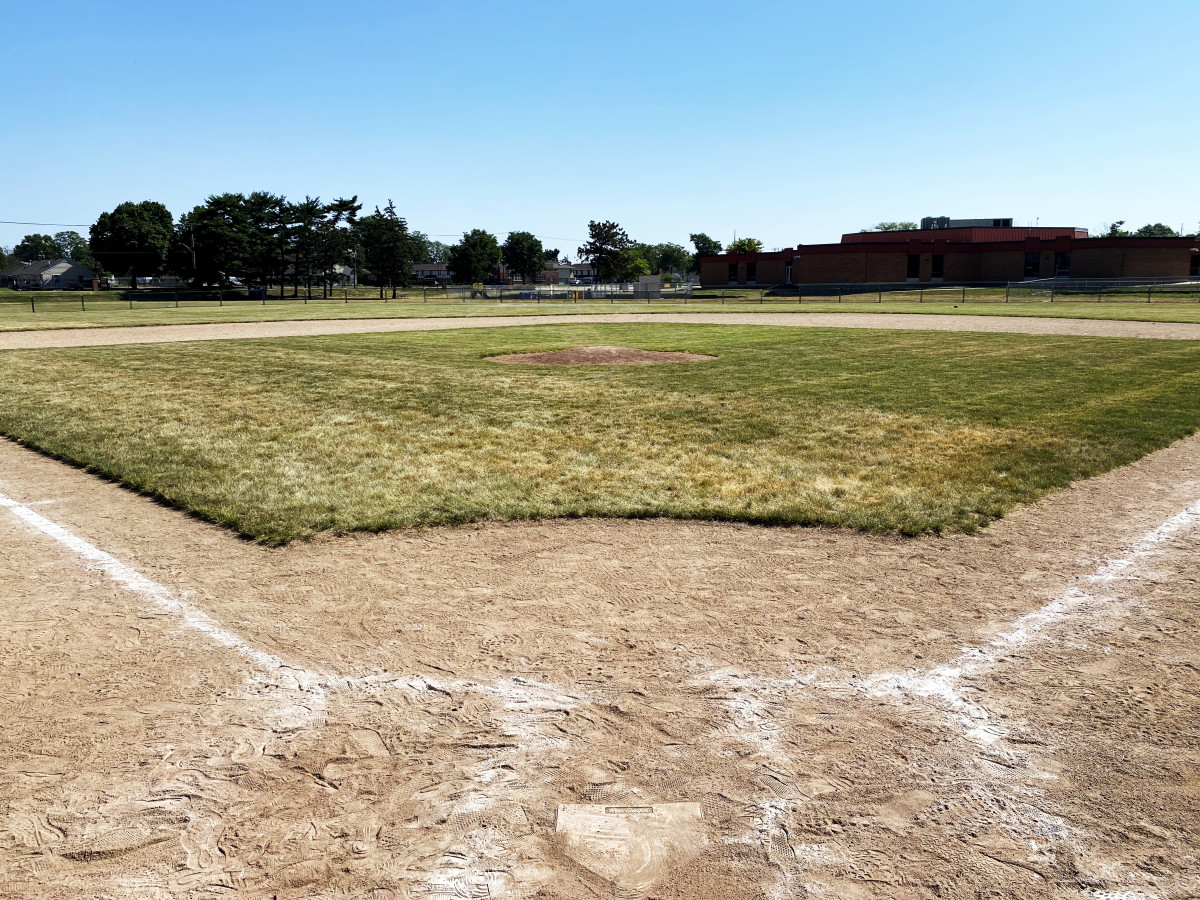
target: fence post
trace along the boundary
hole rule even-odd
[[[966,292],[966,286],[964,285],[962,289],[962,302],[964,302],[965,304]]]
[[[882,301],[882,293],[881,289],[878,293],[877,303],[881,303]]]
[[[920,289],[919,290],[919,303],[923,303],[923,297],[924,289],[922,288]]]
[[[1010,288],[1008,284],[1006,284],[1006,288],[1005,301],[1007,304],[1009,301],[1009,292]]]
[[[127,294],[127,298],[129,306],[129,309],[132,310],[133,308],[132,302],[132,298],[131,294]]]
[[[81,291],[81,310],[85,310],[85,296]]]
[[[1152,286],[1148,284],[1147,291],[1147,303],[1151,303],[1151,294]]]
[[[35,295],[31,295],[31,312],[36,314],[36,299]]]
[[[1052,285],[1050,299],[1050,302],[1054,302],[1055,294],[1055,289]]]

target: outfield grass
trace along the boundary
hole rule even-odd
[[[665,325],[580,325],[0,353],[0,432],[272,545],[321,532],[554,516],[668,516],[922,532],[975,527],[1070,481],[1121,465],[1194,431],[1200,423],[1200,347],[1194,342],[1016,335]],[[719,356],[712,362],[636,367],[531,367],[494,364],[487,355],[597,344],[695,351]]]
[[[265,305],[238,300],[219,307],[215,301],[187,302],[176,308],[165,301],[130,308],[126,302],[101,295],[84,294],[85,309],[80,308],[80,294],[36,294],[37,312],[30,309],[29,295],[0,291],[0,331],[228,322],[478,316],[489,315],[563,315],[618,312],[631,313],[784,311],[797,312],[852,312],[1052,317],[1115,320],[1200,323],[1200,304],[1156,299],[1154,303],[1136,302],[1032,301],[1003,303],[1003,291],[988,289],[969,290],[967,300],[917,302],[915,297],[875,302],[876,294],[846,295],[844,302],[788,297],[763,297],[760,303],[758,290],[706,290],[686,304],[669,297],[649,303],[642,301],[509,301],[425,302],[417,291],[398,301],[382,302],[376,297],[361,295],[346,304],[342,300],[270,301]],[[928,296],[946,296],[942,290]]]

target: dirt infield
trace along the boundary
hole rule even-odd
[[[863,313],[761,313],[629,314],[562,316],[558,315],[366,320],[329,320],[71,329],[0,333],[0,350],[117,345],[121,344],[345,334],[547,325],[654,322],[659,323],[750,325],[985,332],[1030,334],[1127,337],[1200,340],[1200,324],[1020,317],[873,314]]]
[[[572,348],[553,352],[509,354],[487,358],[491,361],[507,364],[552,365],[642,365],[704,361],[717,359],[710,355],[673,351],[651,351],[634,348],[611,346],[589,346]]]
[[[1200,891],[1200,672],[1194,654],[1200,592],[1200,438],[1191,438],[1115,472],[1062,491],[976,534],[909,540],[832,531],[656,521],[562,521],[392,533],[263,549],[9,443],[0,441],[0,599],[5,616],[0,671],[4,779],[0,779],[0,895],[18,897],[206,897],[237,890],[250,896],[803,898],[934,897],[1184,898]]]

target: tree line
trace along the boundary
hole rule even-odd
[[[291,285],[293,293],[319,291],[326,296],[349,270],[359,282],[379,286],[380,295],[409,286],[413,264],[444,263],[460,283],[491,281],[500,266],[531,283],[547,269],[560,263],[560,249],[545,247],[537,236],[527,231],[510,232],[502,243],[485,229],[468,230],[457,244],[447,245],[409,227],[392,202],[365,215],[357,196],[328,200],[307,196],[298,202],[267,192],[216,194],[177,218],[157,201],[125,202],[99,216],[86,239],[76,231],[28,235],[5,256],[4,263],[68,257],[100,273],[129,277],[135,289],[139,278],[168,274],[183,277],[196,286],[225,286],[235,282]],[[576,250],[578,261],[592,264],[599,280],[634,280],[643,275],[661,273],[668,276],[698,270],[697,257],[722,253],[723,244],[703,233],[690,234],[693,251],[677,243],[652,244],[634,241],[618,223],[591,221],[588,240]],[[728,247],[734,252],[761,251],[762,242],[744,237]]]

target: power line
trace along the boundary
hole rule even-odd
[[[0,220],[0,224],[9,224],[56,227],[87,228],[91,226],[85,225],[66,223],[53,223],[31,222]]]

